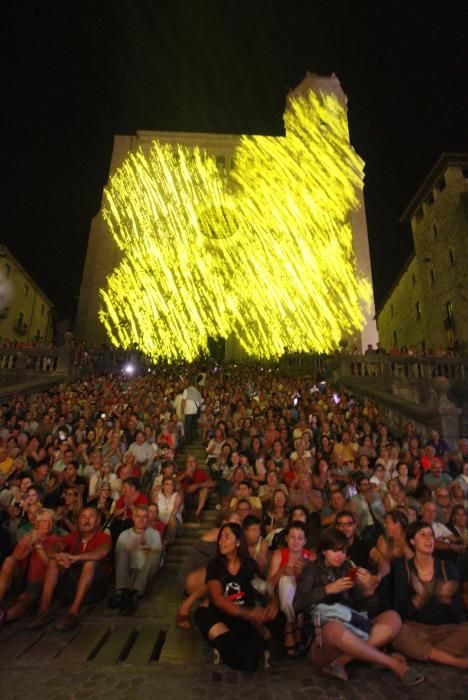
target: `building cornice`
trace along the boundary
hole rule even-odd
[[[405,223],[410,221],[416,211],[424,201],[439,179],[444,173],[449,166],[468,166],[468,154],[464,153],[457,153],[443,152],[438,159],[430,171],[401,215],[400,222]]]

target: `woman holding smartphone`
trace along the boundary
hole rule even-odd
[[[312,663],[321,667],[323,672],[342,681],[348,681],[347,664],[354,659],[376,664],[390,670],[397,675],[405,686],[418,685],[425,677],[407,666],[404,657],[385,654],[378,650],[394,638],[401,628],[401,618],[393,611],[387,611],[368,621],[366,611],[375,591],[377,579],[364,569],[354,567],[353,563],[347,559],[347,538],[338,529],[328,529],[322,536],[318,545],[318,556],[316,560],[305,564],[298,582],[294,605],[295,613],[312,613],[316,622],[316,632],[309,652]]]

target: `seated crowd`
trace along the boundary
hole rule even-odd
[[[177,586],[183,597],[176,620],[181,627],[191,627],[193,619],[218,657],[234,668],[254,671],[267,656],[269,639],[280,636],[288,659],[305,654],[326,673],[346,681],[348,664],[354,659],[375,663],[394,672],[408,686],[424,679],[405,659],[430,660],[468,670],[468,439],[452,450],[435,429],[424,441],[410,422],[399,436],[390,432],[372,401],[361,404],[345,391],[255,368],[228,367],[210,372],[200,371],[193,383],[171,368],[140,378],[95,375],[27,400],[22,398],[3,406],[0,421],[0,624],[21,618],[30,607],[36,608],[31,627],[39,628],[53,620],[53,597],[60,594],[68,608],[55,624],[64,631],[76,625],[82,604],[101,599],[113,584],[109,606],[131,615],[163,564],[165,549],[174,543],[187,516],[198,522],[209,502],[216,502],[222,525],[204,533],[178,571]],[[206,464],[200,464],[188,450],[197,430],[206,448]],[[176,460],[183,451],[183,467],[178,469]],[[396,653],[388,653],[389,642]]]

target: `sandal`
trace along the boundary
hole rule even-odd
[[[184,614],[178,613],[176,617],[176,622],[177,626],[183,629],[191,629],[192,626],[190,622],[190,617],[188,614]]]
[[[344,682],[348,681],[349,679],[348,675],[344,666],[328,664],[322,667],[322,672],[336,679],[340,680]]]
[[[295,634],[294,630],[285,632],[284,638],[284,648],[288,659],[294,659],[298,657],[298,652],[297,645],[295,639]],[[286,641],[288,638],[293,640],[293,644],[287,644]]]
[[[404,674],[400,678],[401,683],[406,687],[410,687],[418,685],[425,681],[424,675],[414,668],[408,667]]]

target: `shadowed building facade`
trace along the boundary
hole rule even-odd
[[[468,154],[443,153],[427,176],[402,215],[401,222],[411,222],[414,250],[390,290],[377,313],[377,323],[381,342],[386,350],[395,345],[416,346],[418,350],[452,347],[468,352],[468,276],[465,263],[468,258]]]
[[[76,324],[76,336],[91,344],[108,342],[105,329],[98,317],[98,311],[101,301],[99,292],[105,285],[107,278],[121,261],[122,255],[108,229],[100,211],[92,221],[81,287]],[[156,140],[162,144],[180,145],[190,148],[198,147],[215,158],[220,171],[225,172],[228,178],[233,164],[234,153],[241,139],[241,135],[152,131],[139,131],[134,135],[115,135],[109,178],[125,160],[128,155],[140,149],[144,152],[149,149],[152,142]],[[372,282],[367,228],[362,187],[357,194],[360,204],[359,209],[351,214],[353,242],[358,274]],[[347,99],[335,75],[325,77],[307,73],[304,79],[288,96],[288,100],[308,92],[309,90],[334,95],[345,108]],[[374,316],[373,296],[369,308],[365,309],[365,325],[359,337],[352,337],[349,341],[361,346],[376,342],[377,338]],[[226,360],[239,360],[245,355],[236,337],[231,336],[226,339],[225,356]]]
[[[8,340],[22,343],[41,340],[51,341],[53,333],[53,304],[28,273],[13,255],[6,246],[0,244],[0,340]]]

